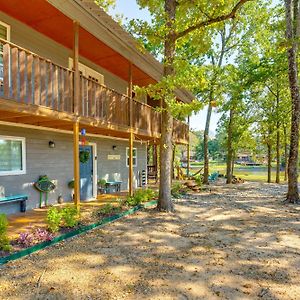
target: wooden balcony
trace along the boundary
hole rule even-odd
[[[125,137],[130,128],[129,117],[130,98],[83,76],[80,77],[80,100],[78,117],[74,113],[73,95],[74,71],[58,65],[49,60],[11,43],[0,39],[0,120],[4,121],[51,127],[59,129],[70,130],[75,119],[79,119],[82,126],[88,126],[88,133],[103,134]],[[133,118],[133,126],[135,133],[144,139],[160,138],[161,114],[150,106],[133,100],[132,110]],[[179,143],[188,143],[188,126],[174,119],[174,140]]]

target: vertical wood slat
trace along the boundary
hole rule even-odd
[[[31,54],[27,54],[27,102],[28,104],[32,104],[33,102],[33,95],[32,97],[34,79],[33,78],[33,55]]]
[[[91,109],[92,113],[91,116],[95,118],[97,114],[96,111],[96,89],[97,87],[95,82],[92,82],[92,104]]]
[[[25,75],[26,59],[26,55],[25,51],[21,50],[20,52],[19,50],[19,77],[20,95],[20,101],[24,103],[25,103],[26,97],[26,86]]]
[[[64,71],[64,91],[63,95],[64,101],[64,105],[63,110],[67,112],[70,112],[70,92],[69,71]]]
[[[82,111],[84,100],[84,95],[83,82],[83,78],[84,77],[80,76],[79,85],[79,102],[77,104],[77,111],[79,115],[83,115],[83,109]],[[74,110],[75,112],[75,107],[76,103],[74,102]],[[76,81],[74,77],[74,83],[75,85]],[[74,75],[76,78],[76,73],[75,71]],[[75,86],[74,87],[75,89]],[[75,94],[75,91],[74,92]]]
[[[96,113],[95,117],[98,118],[102,118],[100,117],[101,109],[101,94],[102,88],[101,86],[97,84],[95,88],[96,89],[95,92],[95,107],[96,105],[95,109]]]
[[[53,104],[52,109],[57,110],[58,108],[59,99],[58,98],[58,67],[54,65],[53,66]]]
[[[11,72],[12,91],[12,97],[13,99],[18,100],[18,62],[19,62],[18,55],[18,49],[14,47],[11,50],[12,69]]]
[[[92,100],[93,102],[92,95],[92,83],[94,83],[90,80],[87,80],[87,107],[88,105],[87,110],[87,116],[90,117],[92,116]]]
[[[69,84],[70,88],[69,93],[69,101],[70,101],[69,105],[70,109],[69,111],[71,114],[74,110],[73,103],[73,95],[74,85],[73,87],[74,73],[70,71],[68,72],[69,74]]]
[[[40,80],[41,94],[41,98],[40,103],[42,106],[46,106],[46,64],[45,60],[40,59]]]
[[[83,85],[84,91],[84,110],[83,112],[84,116],[88,116],[88,110],[89,106],[88,99],[88,82],[86,78],[84,78],[84,87]]]
[[[10,62],[10,49],[11,49],[9,44],[4,44],[3,49],[3,66],[4,70],[3,71],[4,79],[3,77],[4,83],[4,96],[5,98],[9,98],[10,96],[10,80],[9,76]]]
[[[39,105],[40,103],[40,61],[39,57],[34,57],[34,103],[35,105]]]
[[[47,67],[47,107],[52,108],[53,108],[53,78],[52,67],[52,63],[48,62],[46,63]]]
[[[58,110],[60,111],[64,111],[64,71],[60,66],[58,70],[59,76],[59,105]]]

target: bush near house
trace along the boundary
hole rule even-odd
[[[7,218],[5,214],[0,214],[0,250],[6,251],[10,251],[11,249],[11,247],[10,242],[8,237],[7,232],[8,223]]]
[[[46,219],[49,231],[53,233],[58,232],[61,226],[62,227],[66,227],[71,228],[77,226],[79,222],[80,217],[75,206],[70,205],[66,207],[61,209],[54,207],[52,207],[48,210]]]
[[[79,215],[76,207],[71,205],[62,209],[62,216],[63,222],[65,227],[69,227],[70,228],[77,226],[79,221]]]
[[[61,210],[55,207],[52,207],[48,210],[46,219],[49,231],[53,233],[58,232],[59,230],[62,219],[62,215]]]
[[[154,191],[150,189],[139,189],[135,191],[133,196],[128,196],[125,203],[129,206],[135,206],[153,199],[157,197],[157,192]]]

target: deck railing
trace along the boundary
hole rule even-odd
[[[4,42],[0,39],[0,69],[1,93],[4,98],[14,100],[23,103],[44,106],[54,110],[71,113],[73,112],[73,72],[33,53],[8,42]]]
[[[46,107],[56,111],[73,114],[73,92],[74,72],[32,52],[7,41],[0,39],[0,96],[6,99],[10,99],[22,103]],[[130,99],[125,95],[117,92],[88,78],[80,75],[80,92],[79,115],[83,117],[93,118],[111,124],[129,128],[129,109]],[[133,100],[132,106],[133,126],[135,129],[142,130],[144,134],[149,136],[158,135],[161,129],[161,114],[152,107],[139,101]],[[184,140],[187,135],[187,129],[185,124],[176,120],[174,123],[174,138]]]

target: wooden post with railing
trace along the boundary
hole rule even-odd
[[[132,89],[132,64],[130,61],[129,65],[128,82],[128,87],[129,107],[129,124],[130,128],[129,143],[129,195],[132,196],[133,194],[133,143],[134,139],[133,128],[133,108]]]
[[[74,167],[74,203],[79,211],[80,205],[80,173],[79,150],[79,125],[78,116],[79,112],[80,90],[80,84],[79,61],[79,24],[76,20],[73,23],[73,58],[74,80],[73,107],[73,111],[76,116],[76,120],[73,125],[73,151],[74,157],[73,161]]]

